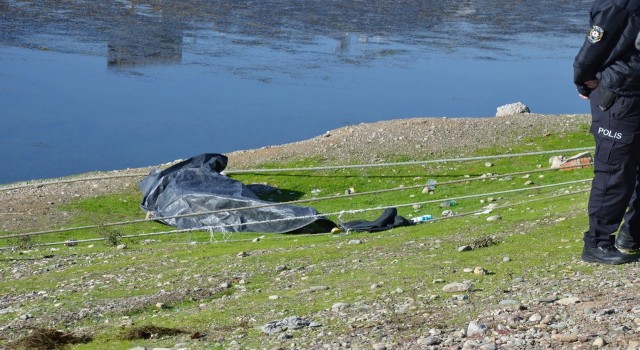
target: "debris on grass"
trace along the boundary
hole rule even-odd
[[[485,248],[491,246],[496,245],[500,243],[500,240],[490,236],[485,236],[487,237],[481,237],[477,239],[469,245],[473,248],[471,249]]]
[[[82,336],[76,336],[73,334],[57,330],[45,329],[35,329],[12,344],[11,348],[16,349],[23,349],[46,350],[60,349],[69,344],[75,344],[88,343],[92,341],[92,337],[84,335]]]
[[[184,333],[187,333],[184,331],[179,329],[173,328],[162,327],[147,325],[133,328],[127,331],[123,336],[124,340],[153,339],[160,338],[164,336],[172,336]]]

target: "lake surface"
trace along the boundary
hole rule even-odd
[[[492,117],[500,105],[521,101],[534,112],[547,114],[588,113],[588,103],[578,98],[572,82],[572,62],[587,33],[590,1],[341,1],[282,0],[278,1],[185,0],[129,1],[34,1],[0,0],[0,119],[3,127],[0,142],[0,183],[61,176],[93,171],[155,165],[208,152],[221,153],[303,140],[342,126],[390,119],[420,117]]]

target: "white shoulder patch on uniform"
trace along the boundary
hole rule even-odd
[[[604,34],[604,29],[598,26],[593,26],[590,30],[588,36],[588,38],[589,42],[593,43],[597,43],[598,42],[603,38]]]

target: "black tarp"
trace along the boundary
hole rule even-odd
[[[372,232],[388,230],[395,227],[413,225],[410,221],[398,215],[396,208],[389,208],[375,221],[356,220],[338,225],[323,217],[312,207],[298,206],[277,203],[261,200],[249,187],[220,173],[227,167],[227,157],[221,154],[205,153],[178,163],[162,171],[155,169],[138,184],[143,195],[141,207],[158,221],[182,229],[211,229],[217,232],[250,232],[283,233],[296,232],[313,233],[328,232],[337,226],[346,231]]]
[[[227,167],[227,157],[220,154],[209,153],[196,156],[176,164],[162,171],[154,170],[138,184],[143,194],[141,207],[159,221],[181,229],[210,228],[217,232],[259,232],[282,233],[300,230],[304,232],[329,232],[335,225],[320,216],[314,208],[275,203],[262,200],[245,185],[220,173]],[[196,216],[189,214],[215,212]],[[246,208],[251,207],[247,210],[231,210],[235,208]],[[170,218],[170,217],[189,215],[188,217]]]
[[[368,232],[375,232],[388,230],[400,226],[409,226],[414,225],[414,223],[397,214],[397,208],[387,208],[379,218],[374,221],[361,220],[357,220],[340,224],[340,228],[345,231]]]

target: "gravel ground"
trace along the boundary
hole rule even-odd
[[[513,278],[507,299],[497,301],[497,307],[475,310],[464,296],[470,286],[446,286],[459,289],[447,302],[448,308],[433,313],[428,299],[408,295],[399,290],[383,300],[366,304],[336,304],[329,310],[306,316],[311,322],[315,318],[345,320],[353,328],[345,334],[324,334],[321,328],[313,331],[314,338],[299,348],[320,349],[588,349],[594,348],[634,350],[640,349],[640,268],[637,263],[620,266],[595,266],[593,275],[585,276],[566,267],[584,264],[577,256],[565,266],[547,266],[535,280]],[[462,118],[451,119],[425,118],[397,120],[343,127],[307,141],[230,153],[229,169],[252,168],[266,162],[284,162],[311,156],[324,158],[330,163],[379,162],[394,156],[423,153],[446,156],[463,156],[473,148],[509,143],[526,136],[537,136],[576,130],[590,120],[586,115],[526,115],[480,119]],[[151,168],[122,170],[101,174],[82,174],[79,179],[119,175],[126,177],[28,186],[0,192],[0,212],[3,230],[26,231],[58,226],[65,223],[65,216],[54,208],[61,203],[135,186],[139,177],[129,175],[146,174]],[[112,305],[89,305],[80,312],[72,314],[60,314],[37,321],[43,324],[62,322],[68,325],[101,312],[119,310],[140,303],[148,305],[160,300],[207,297],[229,286],[226,281],[215,281],[198,292],[178,289],[169,296],[160,294],[144,300],[133,300],[131,305],[116,300]],[[440,319],[479,311],[477,319],[463,327],[455,329],[423,326],[438,324]],[[18,308],[33,299],[44,298],[48,295],[0,295],[0,313]],[[286,329],[287,319],[270,327],[282,326],[283,331],[269,336],[268,349],[291,348],[290,331]],[[13,263],[11,272],[17,279],[33,273],[42,273],[42,267],[29,261]],[[65,266],[103,257],[70,257],[71,261],[45,261],[46,266]],[[20,319],[7,325],[0,325],[0,334],[21,335]],[[186,335],[176,343],[176,348],[192,346]],[[297,324],[308,328],[311,323],[296,319]],[[234,347],[233,340],[227,344]]]

